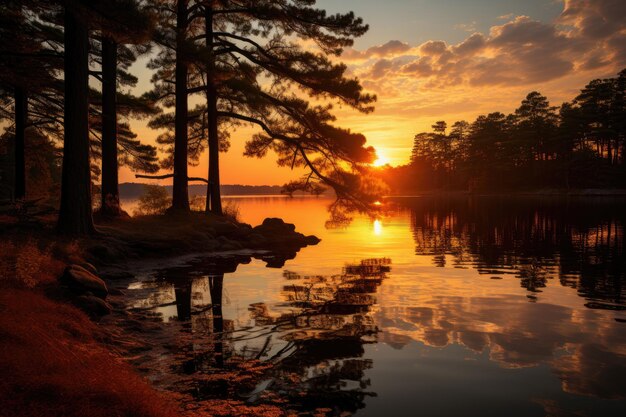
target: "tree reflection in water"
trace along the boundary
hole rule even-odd
[[[216,257],[154,272],[153,281],[143,281],[136,310],[158,313],[165,322],[162,339],[151,336],[156,347],[140,365],[155,367],[147,372],[159,387],[187,395],[189,407],[202,403],[202,399],[234,399],[245,404],[286,406],[310,416],[323,408],[336,415],[374,408],[395,391],[407,394],[408,401],[437,402],[418,382],[426,382],[448,394],[462,382],[490,372],[515,385],[529,374],[522,369],[550,373],[541,380],[525,379],[522,386],[531,387],[535,382],[556,383],[556,391],[535,393],[527,400],[546,399],[566,410],[572,395],[596,399],[590,404],[609,407],[626,397],[624,379],[625,335],[623,330],[625,251],[624,245],[625,203],[598,199],[585,200],[466,198],[462,199],[423,199],[409,203],[409,210],[397,212],[374,246],[359,243],[355,248],[362,252],[395,257],[394,277],[381,286],[389,271],[389,259],[367,260],[337,271],[337,275],[303,276],[295,272],[266,270],[256,263],[234,274],[239,264],[251,262],[251,256]],[[303,268],[317,269],[317,262],[342,262],[351,252],[341,252],[347,243],[359,242],[359,222],[348,233],[333,235],[325,249],[316,248],[315,256],[301,257]],[[267,255],[259,257],[271,267],[281,267],[291,255]],[[421,389],[412,392],[403,381],[382,378],[380,372],[408,377]],[[511,388],[500,382],[483,387],[497,397]],[[476,367],[457,370],[457,360],[476,359]],[[440,367],[427,378],[415,363]],[[438,362],[420,353],[442,354]],[[381,343],[375,350],[367,345],[371,343]],[[391,414],[399,409],[397,403],[390,408]],[[371,222],[364,222],[370,234]]]
[[[371,383],[364,372],[372,367],[372,360],[362,358],[364,351],[363,344],[376,343],[378,330],[370,313],[376,303],[375,293],[390,269],[390,259],[365,259],[358,264],[346,266],[341,274],[330,276],[303,276],[286,270],[283,275],[289,282],[283,289],[284,306],[291,306],[291,311],[274,315],[265,303],[251,305],[251,313],[257,325],[272,326],[272,332],[289,343],[269,358],[275,365],[271,373],[275,379],[274,389],[288,398],[291,406],[298,405],[303,409],[322,408],[331,409],[336,413],[344,411],[354,412],[365,406],[364,398],[376,394],[367,390]]]
[[[624,309],[626,269],[626,247],[624,243],[624,223],[626,219],[626,206],[623,199],[581,199],[476,197],[455,199],[423,199],[410,205],[412,231],[416,246],[416,254],[433,256],[433,265],[442,267],[451,262],[454,267],[474,267],[479,273],[494,275],[513,274],[520,279],[520,284],[530,292],[529,298],[534,299],[532,293],[541,292],[549,279],[558,279],[561,284],[578,290],[581,296],[588,298],[588,308]]]
[[[345,266],[339,274],[328,276],[304,276],[288,271],[282,272],[286,282],[281,293],[282,302],[272,304],[254,303],[248,307],[254,326],[235,329],[234,323],[223,315],[224,294],[223,287],[224,275],[235,271],[239,263],[248,263],[251,259],[244,257],[226,257],[197,261],[189,265],[160,270],[156,273],[154,283],[160,288],[143,305],[155,307],[172,306],[181,330],[170,343],[172,357],[165,372],[173,375],[166,388],[189,394],[196,400],[215,398],[240,398],[248,401],[274,404],[288,400],[289,408],[304,412],[319,409],[326,409],[332,413],[353,412],[365,406],[364,398],[376,395],[366,389],[371,385],[364,372],[372,367],[372,361],[364,358],[364,344],[377,342],[378,330],[370,313],[376,304],[376,292],[390,270],[391,259],[366,259],[357,264]],[[210,303],[203,302],[201,294],[210,294]],[[277,263],[273,259],[268,265]]]

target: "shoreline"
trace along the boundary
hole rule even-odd
[[[441,190],[425,191],[413,194],[409,193],[386,194],[383,198],[408,198],[431,197],[526,197],[626,197],[626,189],[591,189],[563,190],[547,189],[545,190],[521,191],[501,191],[497,192],[477,191],[473,192],[462,190]]]
[[[0,359],[8,383],[0,384],[0,397],[7,417],[48,415],[64,415],[70,417],[117,415],[144,417],[192,417],[215,416],[287,415],[286,406],[279,404],[250,405],[236,396],[204,401],[191,410],[183,394],[161,390],[132,359],[158,345],[159,334],[168,330],[156,325],[150,312],[128,310],[128,303],[132,297],[124,287],[140,274],[161,266],[190,264],[207,258],[212,261],[223,259],[229,268],[256,258],[266,262],[268,267],[280,267],[304,247],[317,244],[320,239],[298,233],[293,225],[271,217],[256,227],[203,213],[191,213],[182,215],[149,216],[96,223],[99,233],[95,237],[75,239],[57,236],[50,218],[30,219],[27,233],[22,222],[0,224],[3,235],[2,250],[0,254],[0,311],[0,333],[8,336],[0,339],[0,350],[11,353]],[[224,381],[248,379],[255,375],[255,363],[217,376]],[[80,381],[98,381],[92,385]]]

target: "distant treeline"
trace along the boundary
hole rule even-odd
[[[276,195],[281,194],[282,187],[277,185],[262,185],[258,186],[248,185],[242,185],[237,184],[233,185],[221,185],[221,191],[222,195]],[[145,184],[139,183],[122,183],[120,186],[120,199],[135,199],[141,197],[146,191]],[[206,195],[206,185],[189,185],[189,195]],[[172,186],[163,186],[171,196],[172,193]]]
[[[434,190],[492,191],[587,188],[626,188],[626,68],[614,78],[592,80],[573,101],[564,103],[559,107],[551,106],[547,98],[535,91],[528,94],[519,107],[510,115],[497,112],[479,116],[474,122],[458,121],[449,128],[445,121],[439,121],[432,127],[434,132],[424,132],[416,134],[410,164],[401,167],[384,169],[380,174],[395,193]]]

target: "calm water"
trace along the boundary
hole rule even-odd
[[[133,308],[148,309],[174,330],[164,337],[163,346],[178,346],[161,350],[150,375],[157,385],[192,393],[198,399],[222,395],[203,378],[246,358],[272,363],[253,392],[237,393],[253,403],[277,392],[301,410],[327,406],[336,415],[381,416],[545,416],[626,416],[626,291],[624,230],[626,204],[619,200],[496,199],[492,198],[445,200],[418,198],[396,200],[388,214],[375,219],[357,217],[347,229],[325,229],[327,199],[244,198],[238,200],[243,220],[256,225],[268,216],[282,217],[304,233],[320,236],[321,244],[306,248],[280,268],[267,268],[265,260],[238,258],[207,259],[145,272],[129,287],[139,295]]]

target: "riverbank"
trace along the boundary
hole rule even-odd
[[[314,236],[305,236],[295,231],[295,227],[278,219],[268,219],[257,227],[201,213],[192,213],[188,215],[139,217],[98,224],[99,235],[89,238],[74,239],[55,235],[52,218],[3,219],[0,228],[3,238],[0,244],[0,368],[3,372],[3,379],[0,383],[0,406],[4,417],[59,416],[126,416],[131,417],[288,415],[282,408],[268,405],[253,406],[233,397],[203,402],[190,410],[180,399],[178,394],[158,391],[128,363],[129,353],[143,349],[142,332],[149,332],[149,319],[138,328],[102,326],[91,320],[79,298],[102,299],[118,318],[125,317],[124,307],[120,302],[123,293],[115,287],[114,281],[133,275],[128,270],[128,263],[195,253],[214,254],[228,252],[262,257],[265,261],[279,265],[305,246],[319,242]],[[85,272],[92,273],[95,278],[104,278],[108,294],[100,294],[92,288],[77,289],[77,283],[84,283]],[[67,281],[68,274],[79,272],[79,281]],[[126,318],[122,321],[127,325],[137,322]],[[109,276],[98,272],[100,268],[107,269]],[[224,374],[221,378],[232,379],[233,374]],[[74,265],[84,265],[84,271]]]

